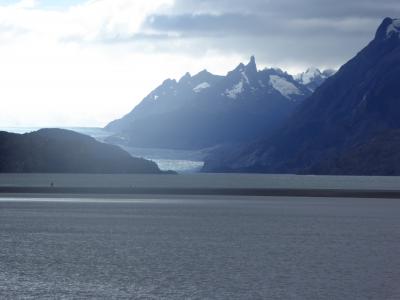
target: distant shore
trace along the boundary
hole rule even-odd
[[[392,190],[350,190],[328,189],[252,189],[230,188],[203,188],[199,189],[187,188],[104,188],[97,187],[95,188],[73,187],[56,188],[46,187],[0,187],[0,198],[5,197],[25,197],[27,196],[35,198],[38,196],[53,197],[57,198],[67,196],[72,198],[87,197],[89,196],[94,198],[101,197],[151,195],[164,196],[162,195],[173,196],[260,196],[293,197],[321,197],[344,198],[389,198],[400,199],[400,191]]]
[[[239,174],[203,174],[181,175],[142,175],[102,174],[98,175],[90,174],[0,174],[0,198],[15,197],[19,198],[28,197],[36,198],[43,197],[47,198],[51,197],[56,198],[69,197],[74,198],[87,197],[100,198],[105,197],[110,198],[119,197],[130,198],[137,198],[144,195],[153,196],[264,196],[289,197],[324,197],[347,198],[389,198],[400,199],[400,177],[360,177],[338,176],[307,176],[285,175]]]

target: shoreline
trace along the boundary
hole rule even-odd
[[[261,197],[301,197],[324,198],[328,197],[333,198],[375,198],[400,199],[400,190],[367,190],[345,189],[294,189],[288,188],[284,189],[280,188],[250,189],[252,188],[137,188],[83,187],[0,187],[0,198],[8,198],[13,197],[20,198],[27,197],[38,198],[42,197],[47,198],[51,197],[56,198],[86,198],[123,197],[121,198],[143,196],[238,196]]]
[[[193,196],[201,197],[222,196],[263,197],[267,196],[278,197],[326,197],[349,198],[385,198],[400,199],[400,177],[368,177],[326,176],[276,175],[246,174],[208,174],[172,175],[83,174],[0,174],[0,198],[10,197],[48,197],[59,198],[68,197],[79,198],[86,197],[99,198],[132,197],[137,198],[141,196],[156,196],[160,197]]]

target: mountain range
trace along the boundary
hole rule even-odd
[[[269,69],[257,70],[256,59],[252,56],[247,66],[242,63],[225,76],[214,75],[205,70],[193,76],[188,73],[178,81],[167,79],[146,97],[128,114],[121,119],[112,122],[105,128],[114,133],[109,142],[137,147],[180,149],[201,149],[226,144],[242,144],[271,134],[281,126],[284,122],[303,101],[312,94],[315,89],[335,72],[329,70],[322,72],[314,68],[294,77],[279,69]]]
[[[385,18],[377,30],[374,39],[353,58],[341,67],[337,72],[329,70],[322,71],[311,67],[304,73],[292,76],[278,69],[258,70],[253,56],[247,65],[240,64],[225,76],[219,76],[203,71],[194,76],[187,74],[178,81],[169,79],[151,93],[136,107],[122,119],[111,122],[106,128],[115,133],[109,141],[133,146],[178,149],[210,149],[203,171],[210,172],[248,172],[317,174],[399,175],[400,169],[400,19]]]
[[[400,175],[400,19],[386,18],[379,27],[373,40],[351,60],[341,67],[339,71],[323,83],[311,96],[304,100],[295,112],[285,121],[284,125],[270,136],[243,146],[211,154],[205,164],[204,171],[287,173],[316,174],[387,175]]]

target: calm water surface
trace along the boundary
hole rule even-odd
[[[102,299],[400,299],[400,200],[277,198],[218,198],[212,199],[141,200],[112,202],[108,201],[28,201],[0,200],[0,299],[79,299],[83,298]]]

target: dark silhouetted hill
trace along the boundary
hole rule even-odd
[[[16,134],[5,132],[0,132],[0,172],[3,173],[161,173],[157,165],[153,162],[142,159],[131,157],[128,153],[116,146],[101,143],[90,137],[67,130],[55,129],[43,129],[36,132],[24,134]]]

